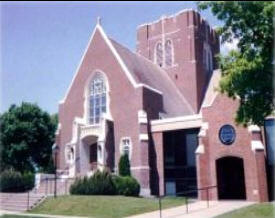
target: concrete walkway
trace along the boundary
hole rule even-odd
[[[50,218],[87,218],[89,217],[81,216],[72,216],[58,215],[54,215],[40,214],[36,214],[20,212],[14,212],[10,211],[0,210],[0,215],[6,214],[26,216],[26,217],[30,216],[28,217],[33,217]]]
[[[162,218],[211,218],[228,212],[255,204],[255,202],[239,201],[210,201],[208,209],[205,201],[196,201],[196,202],[188,204],[188,215],[186,212],[186,206],[172,207],[174,208],[166,209],[162,210]],[[74,216],[52,215],[40,214],[34,214],[6,211],[0,211],[0,215],[5,214],[14,214],[28,216],[40,217],[63,218],[85,218],[84,216],[80,217]],[[127,218],[160,218],[160,211],[156,211],[133,216]]]
[[[211,218],[240,208],[249,206],[250,205],[255,204],[255,202],[239,201],[213,201],[209,202],[209,208],[207,208],[207,203],[204,201],[198,201],[187,205],[189,206],[188,207],[188,215],[186,212],[186,206],[181,206],[168,209],[162,210],[162,218]],[[151,212],[139,215],[132,216],[127,218],[160,218],[160,212],[158,211],[154,211],[156,212]]]

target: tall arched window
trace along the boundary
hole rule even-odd
[[[163,52],[162,43],[160,42],[158,42],[155,48],[156,49],[155,52],[155,61],[158,66],[162,67],[163,65]]]
[[[166,40],[165,45],[165,61],[166,67],[172,66],[172,44],[171,40]]]
[[[92,124],[98,124],[100,121],[101,116],[102,118],[102,114],[106,112],[106,86],[105,81],[102,75],[98,74],[96,74],[96,75],[92,80],[90,84],[89,106],[89,123]]]

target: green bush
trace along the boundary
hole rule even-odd
[[[70,193],[74,195],[74,194],[83,195],[112,195],[116,194],[116,190],[112,177],[112,175],[107,171],[99,172],[101,171],[96,171],[94,175],[92,177],[88,178],[86,177],[78,179],[71,185],[70,189]]]
[[[119,175],[122,176],[131,176],[130,167],[130,162],[127,154],[125,154],[121,156],[119,162]]]
[[[76,179],[76,181],[71,185],[70,189],[70,193],[73,195],[114,195],[116,194],[128,196],[138,196],[140,191],[140,186],[136,179],[132,177],[128,176],[124,177],[118,176],[113,176],[107,171],[99,172],[101,171],[96,171],[94,175],[89,178],[85,176],[86,177]]]
[[[119,176],[115,176],[114,178],[114,182],[116,187],[117,192],[119,195],[132,196],[139,196],[140,188],[140,186],[136,179],[132,177],[128,176],[123,177]]]
[[[12,170],[6,170],[0,173],[0,192],[22,192],[30,190],[34,187],[34,174],[30,173],[24,173],[23,175],[19,172]]]

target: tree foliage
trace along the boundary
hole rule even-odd
[[[273,38],[274,34],[273,29],[274,2],[252,2],[235,1],[228,2],[224,1],[218,2],[198,2],[198,8],[202,10],[210,8],[213,14],[220,20],[224,22],[223,26],[216,30],[221,36],[222,42],[230,42],[234,39],[238,40],[238,50],[231,50],[228,55],[224,56],[220,55],[218,58],[222,74],[222,78],[220,82],[220,89],[221,93],[227,93],[228,96],[234,99],[237,97],[240,98],[240,104],[236,116],[236,122],[244,125],[253,124],[263,125],[264,119],[266,117],[274,112],[273,85]]]
[[[1,171],[5,169],[12,168],[21,172],[29,171],[33,172],[36,170],[42,170],[49,168],[49,164],[51,163],[51,148],[54,142],[56,126],[56,122],[53,122],[49,114],[43,111],[35,104],[23,102],[20,106],[12,105],[8,110],[0,116],[0,141],[1,163]]]
[[[127,154],[123,154],[120,158],[119,163],[119,175],[122,176],[131,176],[130,167],[130,162]]]

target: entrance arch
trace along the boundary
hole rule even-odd
[[[246,199],[245,179],[243,159],[238,157],[230,156],[225,156],[227,157],[223,157],[216,160],[216,172],[217,176],[218,194],[218,198],[221,199]]]

